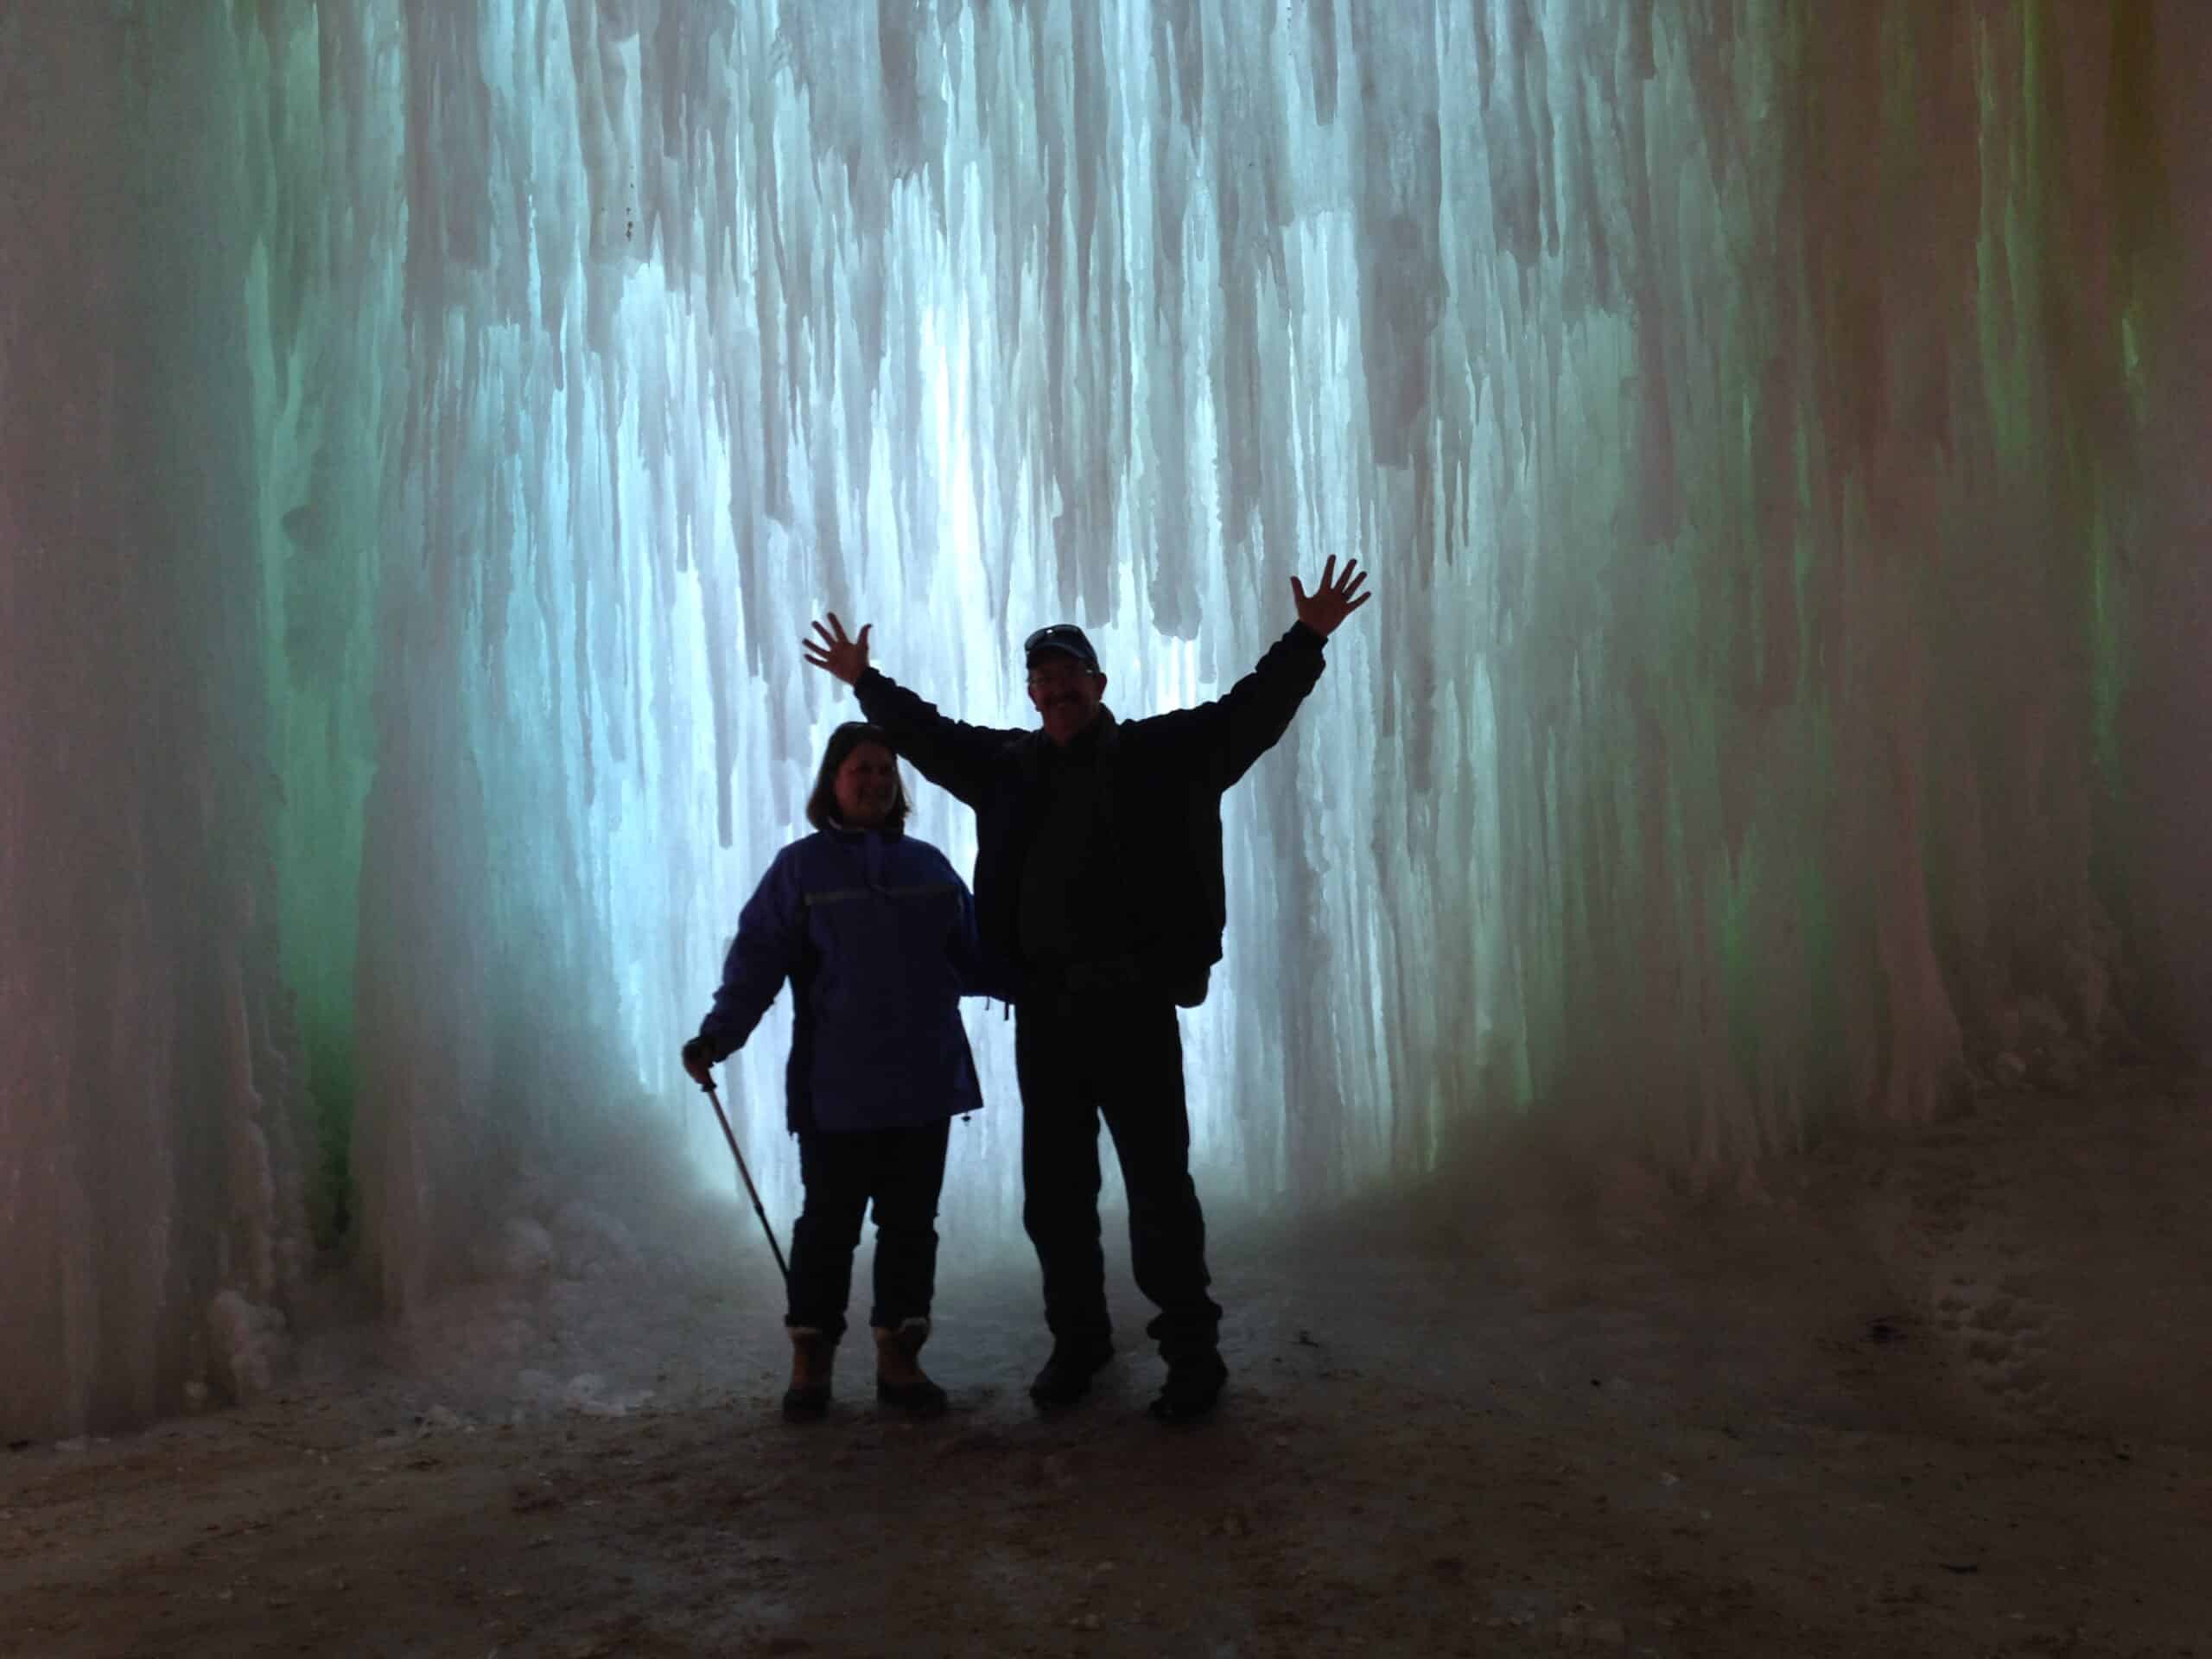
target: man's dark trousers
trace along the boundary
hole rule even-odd
[[[938,1240],[934,1226],[947,1156],[950,1120],[926,1127],[843,1132],[802,1131],[798,1136],[804,1205],[792,1231],[786,1325],[820,1330],[834,1341],[844,1333],[854,1257],[871,1198],[877,1228],[871,1325],[894,1330],[908,1319],[927,1318],[931,1312]]]
[[[1132,1268],[1139,1289],[1161,1310],[1147,1329],[1169,1363],[1215,1351],[1221,1310],[1207,1295],[1204,1219],[1189,1170],[1189,1129],[1176,1006],[1166,995],[1121,995],[1084,997],[1078,1005],[1042,1000],[1017,1006],[1016,1061],[1023,1111],[1024,1223],[1041,1264],[1047,1325],[1058,1343],[1110,1344],[1099,1217],[1098,1127],[1102,1113],[1118,1154],[1128,1204]]]

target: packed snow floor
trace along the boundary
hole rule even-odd
[[[325,1316],[284,1386],[258,1403],[105,1440],[18,1447],[0,1459],[0,1652],[27,1655],[1124,1655],[1493,1654],[2076,1656],[2212,1652],[2212,1081],[2145,1070],[2071,1094],[1987,1096],[1929,1128],[1837,1136],[1745,1191],[1692,1198],[1618,1168],[1522,1147],[1493,1147],[1486,1174],[1287,1231],[1259,1217],[1217,1217],[1214,1255],[1234,1389],[1211,1424],[1166,1430],[1142,1412],[1158,1375],[1116,1247],[1122,1356],[1084,1405],[1040,1418],[1023,1390],[1045,1348],[1030,1270],[954,1251],[925,1362],[955,1398],[948,1417],[920,1425],[877,1414],[864,1336],[849,1340],[831,1418],[804,1427],[775,1419],[785,1357],[766,1254],[742,1210],[685,1267],[634,1250],[555,1253],[535,1274],[459,1296],[403,1338]]]

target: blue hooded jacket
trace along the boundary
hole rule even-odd
[[[698,1033],[715,1064],[744,1045],[787,979],[794,992],[794,1037],[786,1071],[787,1124],[791,1130],[850,1131],[925,1127],[982,1105],[973,1058],[957,1010],[960,996],[978,985],[975,917],[969,892],[938,848],[901,833],[832,828],[807,836],[779,852],[741,913],[719,990]]]

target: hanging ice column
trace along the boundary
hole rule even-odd
[[[485,1232],[603,1192],[614,1143],[690,1111],[672,1067],[745,891],[798,823],[813,753],[850,702],[798,661],[809,617],[873,620],[884,667],[970,719],[1021,723],[1016,639],[1058,616],[1094,629],[1124,715],[1191,702],[1225,686],[1289,620],[1288,575],[1357,553],[1377,584],[1290,737],[1230,799],[1230,956],[1186,1034],[1212,1185],[1309,1198],[1427,1169],[1483,1115],[1523,1109],[1702,1175],[1744,1166],[1823,1113],[1920,1113],[1965,1070],[2059,1069],[2126,1027],[2174,1029],[2206,991],[2205,659],[2209,14],[2186,0],[1968,9],[1891,0],[1841,28],[1818,10],[1641,0],[972,4],[462,3],[90,9],[39,0],[0,20],[0,667],[6,785],[0,982],[0,1326],[29,1333],[0,1382],[10,1433],[146,1414],[205,1374],[248,1387],[309,1224],[355,1246],[397,1309],[484,1264]],[[956,1229],[1004,1230],[1015,1160],[1005,1032],[978,1027],[994,1097],[956,1158]],[[779,1016],[737,1065],[735,1094],[780,1212]],[[916,829],[966,858],[966,815],[925,792]]]
[[[278,962],[255,499],[257,478],[242,304],[257,228],[236,146],[170,141],[218,130],[247,98],[229,41],[180,31],[153,69],[135,32],[86,26],[73,7],[35,6],[0,17],[0,1442],[146,1419],[213,1386],[241,1393],[265,1384],[285,1345],[279,1304],[305,1270],[301,1139],[312,1132]]]

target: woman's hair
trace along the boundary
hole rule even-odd
[[[842,825],[836,798],[835,781],[838,772],[855,749],[866,742],[878,745],[894,756],[894,790],[891,807],[882,827],[891,832],[901,831],[911,808],[895,765],[896,753],[884,731],[870,723],[854,721],[840,725],[830,736],[806,808],[807,821],[818,830]]]

